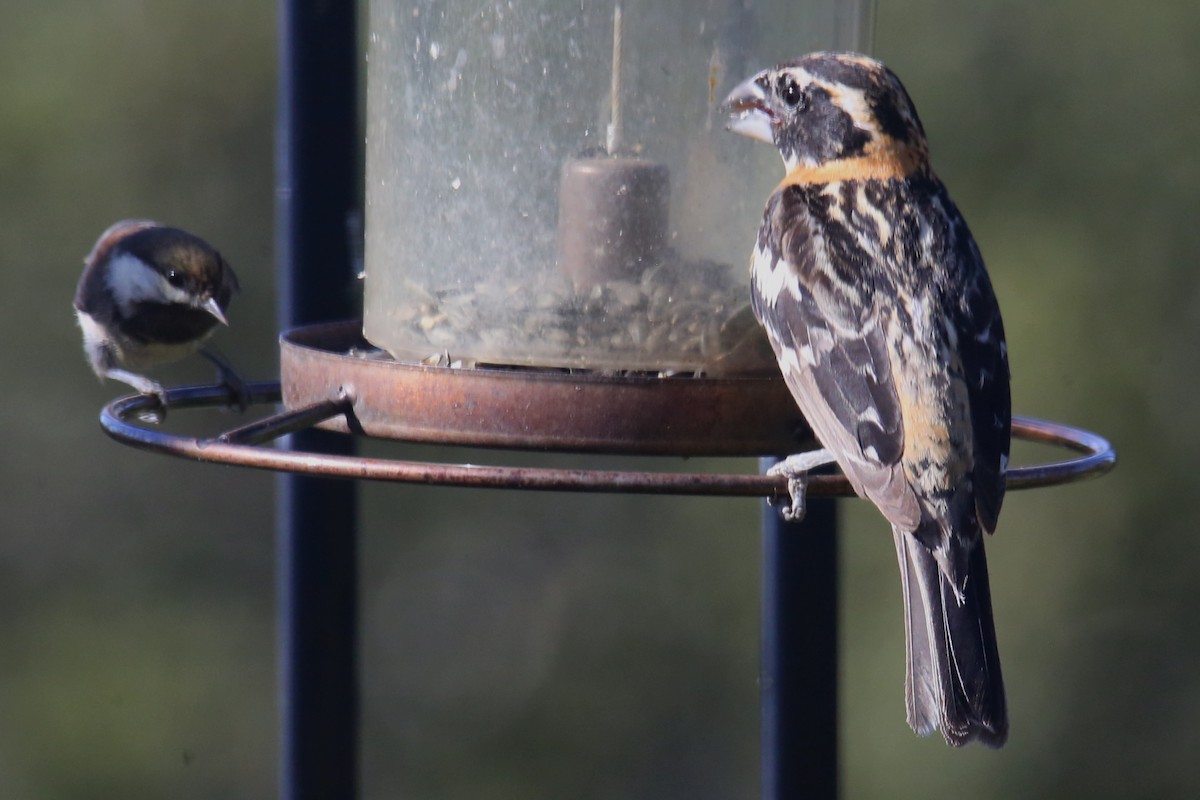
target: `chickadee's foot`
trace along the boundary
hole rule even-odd
[[[121,369],[108,369],[103,373],[103,377],[118,381],[127,384],[142,394],[154,397],[157,402],[157,408],[144,410],[138,413],[138,420],[154,424],[160,424],[165,420],[167,413],[167,391],[160,383],[144,376]]]
[[[199,351],[201,355],[217,368],[220,383],[230,390],[231,400],[228,407],[236,410],[240,413],[244,413],[251,404],[251,394],[246,383],[231,366],[225,358],[206,348]]]
[[[167,416],[167,400],[166,391],[160,384],[155,391],[149,392],[142,392],[154,397],[157,403],[156,407],[142,411],[137,414],[138,419],[144,422],[157,425],[163,423]]]
[[[221,372],[221,383],[230,390],[231,400],[227,407],[235,410],[239,413],[245,413],[251,404],[251,395],[247,383],[235,372],[231,370]]]
[[[825,449],[819,449],[789,456],[767,469],[767,476],[785,476],[787,480],[790,504],[781,508],[780,513],[784,520],[790,522],[801,522],[806,514],[806,497],[808,474],[811,470],[834,462],[835,460],[831,452]]]

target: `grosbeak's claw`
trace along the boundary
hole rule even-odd
[[[799,523],[805,518],[807,510],[806,497],[808,478],[807,474],[787,475],[787,489],[790,499],[790,505],[780,507],[780,516],[788,523]]]
[[[825,448],[792,455],[778,462],[767,470],[767,476],[784,476],[787,480],[787,488],[791,504],[780,508],[780,514],[786,522],[799,522],[803,520],[807,512],[806,500],[809,472],[813,469],[835,462],[831,452]]]

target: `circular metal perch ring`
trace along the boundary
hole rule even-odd
[[[133,447],[192,460],[329,477],[460,487],[564,491],[786,498],[786,479],[778,476],[637,471],[588,470],[439,463],[332,455],[275,448],[271,441],[353,411],[353,398],[342,395],[278,413],[207,439],[172,434],[128,421],[157,408],[157,398],[141,395],[121,397],[103,408],[100,419],[103,430],[116,441]],[[1030,418],[1014,417],[1012,434],[1019,439],[1063,448],[1079,455],[1050,463],[1009,468],[1008,489],[1025,489],[1062,484],[1102,475],[1115,467],[1116,452],[1105,438],[1077,428]],[[166,397],[169,410],[226,405],[231,400],[226,387],[212,385],[167,389]],[[807,492],[809,496],[853,496],[850,484],[842,475],[812,475]],[[248,386],[251,404],[278,403],[281,397],[279,383],[261,383]]]

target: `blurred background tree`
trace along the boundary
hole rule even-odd
[[[1197,796],[1200,699],[1200,634],[1193,582],[1200,569],[1194,466],[1200,301],[1198,273],[1200,8],[1179,0],[1154,5],[920,0],[880,5],[876,52],[901,74],[922,112],[937,166],[974,228],[1007,316],[1016,411],[1086,426],[1113,438],[1123,465],[1102,482],[1012,495],[989,555],[1014,730],[1004,751],[956,750],[913,736],[903,724],[901,623],[894,556],[886,527],[864,503],[844,502],[843,754],[846,797]],[[272,239],[275,10],[273,3],[8,0],[0,11],[0,299],[4,323],[0,542],[0,795],[8,797],[271,797],[276,785],[272,477],[169,460],[115,446],[96,428],[97,409],[123,389],[98,385],[83,362],[69,304],[84,254],[101,229],[122,216],[148,216],[189,228],[213,240],[238,268],[244,289],[218,342],[251,377],[276,374]],[[741,501],[538,495],[364,486],[363,780],[366,797],[750,797],[757,789],[757,505]],[[198,361],[167,372],[168,383],[208,379]]]

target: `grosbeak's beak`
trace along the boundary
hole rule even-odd
[[[770,144],[774,144],[772,127],[776,118],[771,111],[768,104],[768,96],[759,79],[753,78],[738,85],[727,97],[723,106],[729,115],[727,126],[728,130]]]

